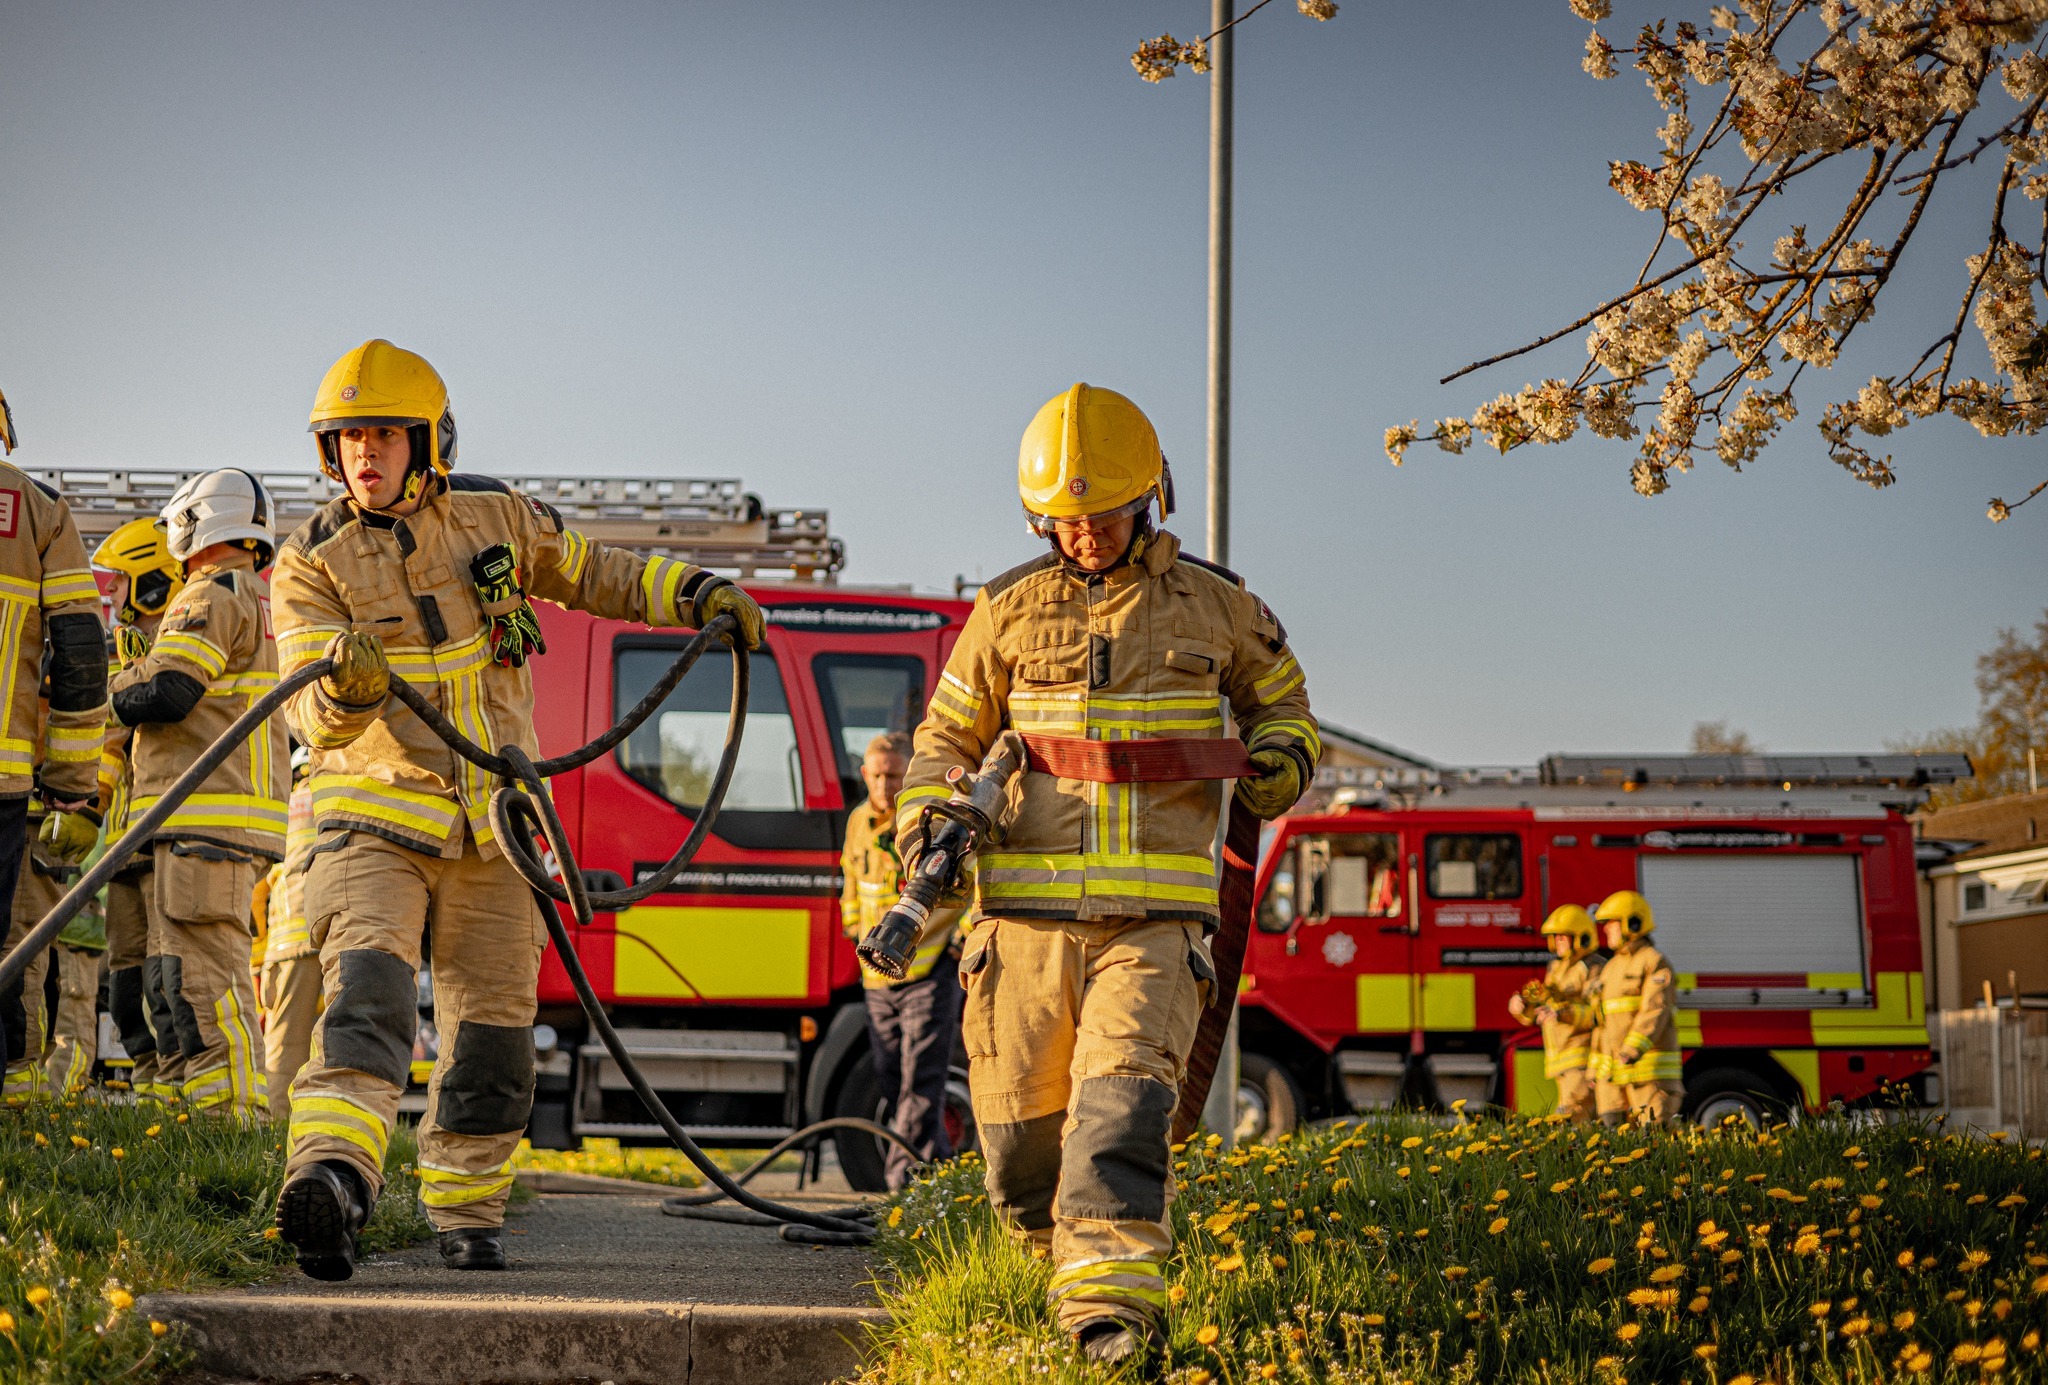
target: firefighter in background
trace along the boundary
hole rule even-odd
[[[255,1118],[267,1109],[257,1037],[258,1015],[249,974],[249,903],[256,878],[283,854],[288,769],[283,728],[274,719],[238,746],[154,833],[148,885],[140,891],[148,919],[147,970],[154,961],[158,1005],[168,1008],[176,1055],[164,1049],[165,1032],[159,1020],[157,1083],[177,1081],[179,1098],[195,1108]],[[269,621],[269,587],[258,574],[274,554],[272,502],[256,477],[233,468],[198,475],[179,487],[163,510],[168,552],[184,566],[185,583],[167,606],[149,651],[127,663],[112,680],[114,714],[134,732],[130,740],[131,816],[146,812],[250,705],[277,686],[277,652]]]
[[[162,988],[161,959],[148,956],[148,897],[154,852],[138,851],[111,880],[105,892],[109,1012],[131,1064],[128,1081],[136,1095],[161,1102],[177,1100],[182,1059],[170,1008]],[[93,565],[109,574],[108,599],[116,614],[112,636],[116,672],[147,654],[168,606],[185,585],[184,565],[170,554],[164,520],[150,516],[129,521],[110,533],[93,554]],[[133,787],[128,755],[133,732],[116,720],[108,727],[100,768],[100,807],[105,816],[105,840],[116,841],[125,833]]]
[[[90,941],[89,911],[81,911],[67,926],[59,941],[31,959],[23,975],[24,1031],[20,1048],[10,1045],[4,1080],[0,1082],[0,1095],[10,1102],[33,1100],[50,1094],[50,1060],[59,1036],[71,1041],[64,1043],[67,1061],[76,1056],[76,1036],[65,1032],[77,1024],[77,1005],[66,1003],[69,987],[76,984],[79,967],[73,947],[65,946],[63,940]],[[7,948],[14,946],[52,909],[82,873],[80,866],[57,856],[41,836],[49,821],[48,809],[33,798],[28,803],[27,840],[11,906]],[[47,985],[54,961],[58,975],[59,1003],[54,1017],[47,1002]],[[81,813],[76,820],[80,837],[91,823],[90,813]],[[47,716],[47,683],[40,701],[40,714]],[[87,959],[96,984],[97,956]],[[60,1094],[69,1086],[61,1081],[54,1089]]]
[[[954,1153],[944,1125],[946,1091],[960,1014],[957,958],[950,948],[965,908],[934,908],[920,932],[904,978],[896,982],[862,965],[862,975],[873,1065],[881,1092],[893,1103],[890,1127],[915,1149],[920,1160],[936,1163]],[[865,749],[861,772],[870,797],[850,814],[842,857],[842,926],[856,942],[879,922],[898,901],[902,871],[895,845],[894,803],[904,780],[912,749],[911,738],[901,731],[876,736]],[[885,1148],[885,1171],[889,1188],[900,1189],[910,1180],[912,1155],[893,1143]]]
[[[290,1118],[289,1085],[310,1057],[313,1029],[322,1005],[319,953],[311,942],[304,901],[304,877],[314,839],[312,795],[306,781],[310,752],[299,746],[291,755],[295,783],[289,802],[285,857],[257,883],[251,911],[257,928],[257,945],[252,954],[264,1024],[264,1059],[270,1114],[278,1120]]]
[[[332,672],[294,696],[288,710],[299,739],[310,747],[315,838],[304,886],[311,940],[320,948],[326,1006],[314,1033],[312,1056],[291,1087],[290,1153],[276,1221],[308,1276],[344,1280],[353,1273],[356,1235],[383,1184],[385,1152],[407,1077],[418,1019],[415,983],[423,934],[431,930],[439,1049],[418,1131],[421,1195],[445,1265],[459,1270],[507,1267],[500,1231],[512,1176],[509,1164],[528,1120],[534,1087],[536,986],[546,933],[531,890],[504,857],[486,815],[493,780],[456,754],[388,691],[391,671],[416,683],[469,737],[488,749],[513,743],[538,756],[528,655],[544,649],[530,597],[647,626],[695,626],[730,612],[753,647],[762,637],[761,612],[736,585],[690,564],[604,547],[565,527],[557,511],[492,479],[452,473],[457,438],[445,384],[424,358],[376,339],[343,355],[320,382],[310,420],[323,470],[348,490],[300,527],[285,544],[276,568],[279,639],[287,671],[332,656]]]
[[[1223,793],[1219,781],[1091,783],[1031,770],[1010,787],[1014,810],[1004,843],[978,856],[975,927],[963,950],[963,1030],[990,1200],[1007,1225],[1054,1261],[1049,1294],[1061,1325],[1097,1363],[1157,1356],[1166,1301],[1163,1266],[1170,1247],[1168,1133],[1200,1014],[1215,976],[1205,936],[1220,920],[1215,844]],[[908,869],[918,860],[923,805],[948,795],[947,770],[975,770],[1000,731],[1079,739],[1222,737],[1224,696],[1260,775],[1237,781],[1236,793],[1263,818],[1284,813],[1309,782],[1321,748],[1300,669],[1273,614],[1228,570],[1183,555],[1177,537],[1153,527],[1152,509],[1170,512],[1170,484],[1153,425],[1127,397],[1081,383],[1046,403],[1020,445],[1019,486],[1029,525],[1053,550],[984,584],[932,696],[898,806],[898,841]]]
[[[1677,1038],[1674,972],[1669,962],[1650,940],[1656,924],[1651,906],[1642,894],[1626,889],[1609,895],[1596,910],[1611,956],[1601,969],[1599,982],[1604,1076],[1614,1090],[1602,1106],[1602,1120],[1617,1125],[1626,1117],[1648,1124],[1670,1123],[1678,1117],[1682,1098],[1682,1060]]]
[[[1556,1114],[1578,1121],[1589,1121],[1595,1114],[1594,1083],[1590,1071],[1594,1033],[1598,1026],[1596,988],[1602,962],[1595,953],[1597,928],[1593,919],[1581,905],[1564,905],[1550,913],[1541,930],[1554,957],[1543,978],[1509,999],[1508,1010],[1521,1023],[1541,1025],[1546,1075],[1557,1087]]]
[[[82,860],[98,837],[95,779],[107,709],[107,671],[99,592],[72,516],[60,495],[12,465],[0,461],[0,601],[5,603],[10,640],[0,675],[0,819],[0,891],[13,900],[25,847],[31,795],[49,812],[40,833],[50,854],[63,861]],[[0,991],[0,1068],[30,1047],[24,978]],[[16,441],[9,407],[0,395],[0,458],[12,453]],[[1,957],[19,941],[10,923],[10,940]]]

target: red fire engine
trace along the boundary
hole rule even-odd
[[[1657,944],[1677,967],[1687,1112],[1701,1119],[1874,1102],[1890,1084],[1931,1097],[1912,827],[1903,815],[1934,785],[1971,773],[1964,756],[1558,757],[1527,771],[1322,771],[1313,796],[1269,832],[1241,995],[1247,1122],[1278,1131],[1298,1117],[1387,1106],[1398,1100],[1496,1101],[1525,1114],[1548,1111],[1554,1100],[1536,1033],[1510,1019],[1507,1000],[1549,960],[1537,929],[1552,908],[1572,901],[1591,908],[1615,889],[1640,889],[1657,910]]]

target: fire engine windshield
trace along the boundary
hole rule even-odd
[[[620,765],[637,781],[682,808],[701,806],[724,747],[733,670],[729,650],[708,650],[663,703],[660,710],[628,738],[616,752]],[[733,810],[793,811],[803,807],[804,797],[796,734],[777,664],[766,651],[752,654],[747,722],[736,770],[724,803]],[[614,716],[624,716],[652,687],[673,663],[678,642],[618,649],[615,656]]]
[[[822,703],[837,755],[840,778],[851,782],[849,803],[865,792],[860,786],[861,763],[870,740],[884,732],[913,730],[924,713],[924,663],[914,655],[831,654],[818,657],[813,664]]]

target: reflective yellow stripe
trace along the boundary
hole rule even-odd
[[[1263,677],[1254,681],[1253,687],[1254,695],[1262,705],[1270,704],[1303,684],[1306,678],[1290,650],[1282,654],[1278,665]]]
[[[646,623],[655,626],[690,625],[694,623],[694,611],[686,613],[681,610],[679,590],[688,574],[688,565],[658,556],[649,558],[641,573],[641,582],[646,609]]]
[[[286,802],[248,794],[196,793],[186,799],[166,820],[158,831],[205,827],[282,835],[287,826],[288,812]],[[160,794],[133,799],[130,810],[136,816],[147,813],[160,799]]]
[[[205,695],[221,697],[243,696],[260,697],[276,687],[280,676],[272,671],[252,670],[244,673],[216,677],[206,689]]]
[[[152,654],[183,660],[201,669],[209,682],[220,677],[230,662],[226,654],[201,636],[188,631],[165,631],[160,633],[151,650]]]
[[[316,820],[324,820],[331,816],[355,817],[402,826],[443,841],[453,829],[461,812],[459,805],[444,796],[422,793],[392,785],[367,776],[344,774],[317,774],[309,780]]]
[[[1591,1057],[1590,1044],[1563,1049],[1553,1054],[1546,1055],[1543,1074],[1547,1077],[1554,1077],[1562,1073],[1587,1067]]]
[[[230,1095],[237,1105],[253,1107],[267,1098],[267,1080],[263,1066],[257,1059],[253,1031],[243,1012],[239,997],[231,987],[214,1004],[216,1020],[227,1042]]]
[[[421,1185],[420,1201],[430,1207],[460,1206],[485,1200],[508,1190],[515,1178],[509,1166],[482,1173],[469,1173],[435,1166],[422,1160],[418,1166]]]
[[[1653,1050],[1632,1063],[1624,1063],[1618,1058],[1609,1058],[1609,1081],[1625,1084],[1637,1084],[1679,1080],[1682,1076],[1682,1057],[1676,1050]]]
[[[1603,996],[1599,1006],[1604,1014],[1616,1014],[1633,1013],[1640,1010],[1642,1003],[1642,996]]]
[[[39,602],[40,597],[40,582],[34,579],[28,579],[9,576],[0,576],[0,599],[31,603]]]
[[[277,635],[278,653],[283,672],[288,675],[304,665],[322,658],[334,637],[348,632],[345,626],[301,626]]]
[[[64,726],[53,723],[46,728],[46,755],[49,760],[57,762],[78,762],[95,761],[100,758],[104,735],[103,726],[82,727]]]
[[[196,1109],[205,1110],[230,1102],[234,1096],[229,1064],[224,1063],[184,1078],[181,1087],[181,1092],[185,1100]]]
[[[44,573],[41,578],[39,595],[40,603],[45,609],[81,602],[92,602],[97,604],[100,599],[99,589],[89,570],[69,570]]]
[[[324,1095],[302,1095],[293,1093],[289,1139],[294,1148],[310,1135],[328,1135],[354,1145],[369,1155],[377,1167],[383,1166],[389,1139],[389,1130],[376,1114],[340,1096]]]
[[[942,671],[929,703],[929,708],[964,726],[972,726],[976,720],[985,699],[982,693],[972,688],[949,671]]]
[[[1054,1303],[1070,1298],[1127,1302],[1163,1310],[1168,1302],[1160,1263],[1146,1258],[1088,1262],[1063,1268],[1054,1274],[1048,1289],[1048,1301]]]
[[[558,570],[571,584],[579,583],[588,561],[590,553],[590,541],[578,531],[564,528],[559,537]]]
[[[1254,749],[1274,744],[1285,744],[1296,740],[1305,748],[1311,760],[1320,759],[1322,744],[1318,730],[1311,721],[1292,718],[1260,723],[1251,744]]]
[[[900,792],[896,800],[895,815],[896,827],[899,834],[915,829],[921,814],[921,805],[929,801],[948,799],[952,792],[947,786],[938,785],[906,789]]]

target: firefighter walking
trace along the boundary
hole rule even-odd
[[[155,1020],[158,1091],[175,1084],[178,1097],[197,1109],[253,1118],[267,1109],[258,1038],[258,1012],[249,973],[251,894],[257,877],[283,855],[288,765],[283,727],[274,719],[241,743],[165,821],[152,837],[148,879],[135,885],[148,922],[143,982]],[[165,504],[166,549],[184,568],[185,583],[166,605],[158,631],[147,651],[129,661],[112,679],[114,714],[132,732],[129,744],[130,815],[145,813],[250,705],[274,688],[279,674],[267,585],[258,573],[274,552],[271,500],[258,480],[247,472],[228,468],[191,478]]]
[[[1544,1073],[1557,1089],[1556,1114],[1577,1121],[1590,1121],[1595,1115],[1594,1081],[1590,1071],[1594,1035],[1598,1025],[1596,990],[1602,962],[1595,953],[1597,928],[1594,920],[1581,905],[1562,905],[1551,913],[1540,930],[1555,957],[1541,980],[1510,999],[1508,1009],[1517,1020],[1541,1026],[1545,1060]]]
[[[51,854],[70,861],[82,858],[98,835],[97,772],[107,708],[107,672],[99,594],[72,516],[62,497],[11,464],[0,461],[0,611],[7,637],[0,663],[0,851],[0,889],[13,901],[25,849],[31,796],[49,812],[39,833]],[[0,1067],[12,1068],[15,1056],[42,1051],[41,1030],[31,1039],[24,976],[0,991]],[[0,458],[16,446],[12,414],[0,396]],[[22,937],[10,916],[9,951]],[[23,1088],[40,1083],[39,1073],[22,1078]]]
[[[154,852],[140,851],[113,876],[105,892],[109,1014],[130,1062],[129,1083],[136,1096],[160,1102],[175,1100],[182,1059],[170,1008],[162,990],[161,957],[150,958],[148,898]],[[112,635],[116,672],[146,655],[170,603],[185,586],[184,564],[172,556],[161,517],[131,519],[108,535],[93,554],[93,565],[109,574],[108,599],[116,614]],[[100,807],[105,816],[105,840],[116,841],[126,832],[133,785],[129,753],[133,733],[116,718],[107,729],[100,770]]]
[[[415,975],[431,933],[439,1049],[418,1134],[422,1199],[449,1268],[505,1269],[500,1229],[512,1178],[509,1162],[528,1121],[536,1075],[532,1028],[545,930],[531,891],[504,857],[486,816],[491,782],[388,693],[392,671],[417,684],[471,740],[489,749],[510,743],[538,756],[528,655],[544,648],[530,597],[649,626],[696,626],[729,612],[756,647],[763,631],[759,608],[732,583],[687,563],[603,547],[564,527],[558,512],[491,479],[452,473],[457,438],[445,384],[423,357],[375,339],[342,356],[320,383],[310,420],[323,470],[348,488],[287,540],[275,569],[279,635],[286,672],[332,656],[333,670],[292,699],[287,714],[312,755],[310,785],[315,833],[304,885],[311,941],[320,949],[326,1007],[291,1093],[290,1151],[276,1219],[307,1275],[342,1280],[353,1274],[356,1235],[383,1184],[384,1155],[407,1077],[418,1018]]]
[[[1216,840],[1222,789],[1216,781],[1097,783],[1030,771],[1013,784],[1007,839],[979,854],[975,925],[959,964],[966,989],[963,1030],[991,1203],[1010,1228],[1053,1259],[1050,1294],[1059,1322],[1093,1361],[1112,1362],[1157,1355],[1166,1300],[1162,1269],[1170,1244],[1169,1130],[1197,1023],[1214,976],[1205,935],[1219,922]],[[999,733],[1012,726],[1032,739],[1220,738],[1225,698],[1260,777],[1239,780],[1236,791],[1262,817],[1278,816],[1299,797],[1321,752],[1302,673],[1273,614],[1228,570],[1188,557],[1151,516],[1170,512],[1170,482],[1152,424],[1127,397],[1081,383],[1046,403],[1024,432],[1018,484],[1029,524],[1053,549],[985,584],[932,696],[898,806],[898,837],[906,864],[918,860],[923,805],[947,795],[946,772],[975,769]]]
[[[916,1150],[918,1159],[929,1163],[951,1157],[953,1150],[944,1123],[946,1092],[960,1012],[957,960],[951,949],[964,908],[933,909],[918,936],[904,978],[893,981],[863,964],[861,968],[873,1063],[880,1091],[892,1103],[891,1128]],[[870,797],[850,814],[841,861],[843,879],[842,920],[845,933],[857,942],[897,903],[903,875],[896,847],[895,800],[902,787],[912,749],[911,738],[900,731],[874,737],[866,749],[861,770]],[[912,1155],[893,1143],[885,1146],[885,1175],[890,1189],[900,1189],[910,1180]]]
[[[1649,939],[1655,928],[1654,912],[1644,895],[1625,889],[1608,896],[1595,912],[1612,955],[1600,970],[1601,1043],[1596,1075],[1607,1087],[1600,1100],[1602,1121],[1615,1126],[1630,1118],[1645,1124],[1666,1124],[1678,1119],[1682,1100],[1682,1058],[1677,1040],[1675,976],[1670,963]]]

